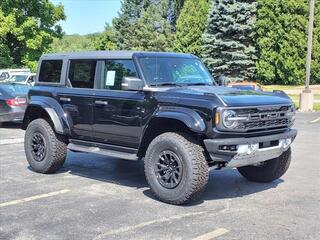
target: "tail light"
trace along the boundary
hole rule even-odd
[[[22,106],[26,105],[27,101],[26,98],[16,98],[12,99],[6,100],[6,104],[10,106]]]

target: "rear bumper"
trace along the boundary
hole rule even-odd
[[[244,138],[213,139],[208,139],[204,140],[205,147],[209,154],[212,161],[217,162],[226,162],[225,166],[231,168],[257,164],[271,159],[279,157],[282,153],[288,149],[295,138],[297,134],[297,130],[291,129],[284,133],[272,135],[256,137]]]
[[[24,115],[24,111],[22,112],[12,112],[4,114],[1,114],[0,117],[0,122],[22,122],[23,120]]]

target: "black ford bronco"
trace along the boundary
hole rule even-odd
[[[61,168],[66,158],[67,150],[102,154],[113,157],[131,160],[143,160],[146,179],[155,196],[165,202],[173,204],[184,204],[201,192],[207,184],[210,169],[236,168],[248,180],[258,182],[269,182],[279,178],[286,172],[290,164],[291,152],[290,146],[297,133],[292,127],[295,117],[295,110],[292,102],[287,95],[281,92],[267,92],[247,91],[218,86],[208,71],[197,57],[189,54],[116,51],[85,52],[43,55],[40,59],[35,87],[30,90],[28,97],[28,104],[22,126],[25,131],[25,151],[28,162],[34,171],[42,173],[53,173]]]

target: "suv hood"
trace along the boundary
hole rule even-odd
[[[176,87],[168,89],[166,92],[182,93],[189,94],[209,96],[215,96],[219,98],[224,105],[229,106],[244,106],[265,105],[273,105],[288,104],[292,104],[291,99],[285,94],[269,92],[246,91],[232,88],[228,87],[214,86],[189,86],[187,87]]]

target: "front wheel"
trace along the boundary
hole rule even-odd
[[[32,169],[37,172],[44,173],[53,173],[59,170],[62,166],[66,158],[67,151],[67,147],[66,140],[63,136],[56,134],[49,123],[44,119],[36,119],[29,124],[26,130],[25,135],[25,139],[24,144],[26,157]]]
[[[281,177],[288,170],[291,160],[291,148],[290,148],[277,158],[267,161],[257,166],[249,166],[239,167],[238,170],[242,176],[243,176],[250,181],[257,182],[271,182]]]
[[[204,149],[196,142],[191,137],[177,133],[167,132],[156,137],[149,146],[144,160],[145,173],[147,181],[152,191],[157,198],[164,202],[178,205],[186,203],[203,191],[207,184],[209,173],[208,167],[204,153]]]

